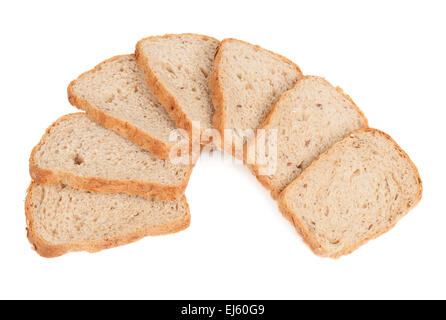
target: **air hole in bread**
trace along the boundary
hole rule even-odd
[[[106,100],[105,102],[108,103],[114,102],[113,101],[115,97],[112,93]]]
[[[176,75],[173,69],[169,66],[167,68],[166,66],[166,70],[173,76],[177,76]]]
[[[84,159],[78,154],[76,154],[73,159],[75,165],[81,165],[84,161]]]
[[[208,78],[209,73],[208,75],[208,73],[204,68],[200,67],[200,70],[204,77],[207,78]]]

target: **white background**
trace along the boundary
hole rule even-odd
[[[2,108],[1,133],[3,144],[0,160],[2,169],[0,227],[0,298],[253,298],[446,298],[446,253],[445,170],[446,62],[446,7],[444,1],[311,1],[301,4],[297,1],[146,1],[78,1],[70,3],[63,1],[2,1],[0,5],[0,104]],[[214,160],[199,163],[193,173],[186,193],[191,207],[192,221],[190,228],[178,234],[145,239],[130,245],[93,254],[76,253],[53,259],[44,259],[33,252],[25,236],[24,197],[29,182],[28,165],[29,153],[47,127],[61,115],[77,111],[67,102],[66,89],[68,82],[110,56],[133,52],[136,41],[145,36],[185,32],[203,33],[218,38],[233,37],[245,40],[282,54],[296,62],[305,74],[321,75],[345,90],[365,113],[371,126],[388,132],[407,152],[418,167],[424,183],[424,194],[421,203],[390,232],[364,246],[351,255],[337,260],[318,258],[305,246],[290,224],[281,216],[274,201],[249,172],[241,166]]]

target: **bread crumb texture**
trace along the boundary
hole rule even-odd
[[[346,137],[352,131],[367,127],[367,119],[348,96],[322,78],[313,76],[305,76],[290,90],[286,92],[274,106],[264,123],[260,128],[265,130],[278,129],[277,159],[267,159],[266,167],[273,165],[268,162],[277,161],[277,168],[274,174],[259,178],[264,179],[271,190],[274,198],[277,198],[281,191],[287,186],[321,154],[327,150],[330,146]],[[259,176],[259,166],[253,166],[254,173]]]
[[[219,45],[219,41],[207,36],[192,34],[179,34],[177,35],[168,35],[157,37],[149,37],[138,42],[137,47],[138,60],[143,69],[150,73],[150,77],[155,77],[147,84],[155,86],[157,82],[161,84],[153,92],[164,105],[167,110],[174,114],[173,119],[186,118],[190,128],[192,120],[199,122],[201,129],[213,128],[211,122],[214,111],[211,99],[209,84],[210,75],[213,69],[213,58]]]
[[[57,256],[70,251],[88,251],[93,252],[103,249],[135,241],[147,235],[155,235],[176,232],[187,227],[190,219],[188,205],[184,197],[180,200],[162,200],[150,199],[122,194],[105,194],[82,191],[63,185],[42,185],[33,183],[29,188],[26,204],[26,209],[28,229],[28,236],[38,252],[44,256]]]
[[[77,176],[86,177],[98,177],[111,180],[129,180],[148,181],[166,185],[178,185],[187,181],[191,169],[188,165],[174,164],[169,160],[160,159],[148,151],[116,133],[103,127],[91,120],[83,113],[64,116],[48,129],[40,144],[36,147],[32,161],[40,168],[47,170],[69,172]]]
[[[214,124],[219,130],[228,129],[244,130],[249,129],[253,130],[258,127],[273,103],[280,97],[282,93],[291,88],[301,76],[300,70],[295,64],[283,57],[259,47],[245,42],[233,39],[222,40],[216,59],[215,70],[211,86],[213,90],[214,102],[217,110]]]
[[[407,155],[387,134],[374,129],[363,129],[350,134],[347,138],[336,144],[317,160],[281,194],[280,205],[283,213],[291,220],[307,242],[318,255],[336,257],[353,252],[358,246],[392,228],[405,214],[419,202],[422,192],[422,186],[418,171]]]

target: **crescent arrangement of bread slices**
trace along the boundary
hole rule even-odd
[[[418,170],[408,156],[389,135],[369,127],[366,117],[347,94],[321,77],[303,75],[299,67],[289,59],[255,45],[235,39],[217,40],[208,36],[193,34],[170,34],[142,39],[136,45],[135,54],[116,56],[101,63],[72,81],[67,89],[70,104],[86,112],[62,116],[50,126],[31,153],[29,164],[32,181],[28,189],[25,207],[28,237],[35,250],[43,257],[55,257],[74,251],[94,252],[130,243],[146,236],[165,235],[186,229],[190,223],[190,211],[184,195],[194,164],[172,161],[178,154],[172,132],[181,129],[190,136],[198,125],[201,145],[209,130],[220,134],[219,141],[212,140],[216,146],[242,160],[252,173],[271,193],[283,215],[292,223],[303,239],[318,256],[336,258],[351,253],[361,245],[389,230],[421,200],[422,185]],[[263,142],[268,146],[267,150],[259,147]]]

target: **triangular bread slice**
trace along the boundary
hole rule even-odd
[[[155,96],[167,110],[177,126],[192,133],[192,121],[199,122],[201,131],[212,128],[212,118],[214,111],[211,100],[209,85],[209,78],[213,68],[213,59],[220,42],[208,36],[193,34],[169,34],[162,36],[154,36],[143,39],[137,43],[135,54],[139,65],[146,75],[147,84]]]
[[[30,175],[38,183],[54,184],[63,183],[79,189],[97,192],[110,193],[125,193],[161,199],[176,199],[181,197],[187,185],[192,169],[190,165],[174,164],[169,159],[161,159],[122,136],[101,126],[87,117],[85,113],[65,115],[49,127],[39,143],[32,151],[30,159]]]
[[[28,238],[37,253],[44,257],[56,257],[69,252],[80,251],[94,252],[134,242],[146,236],[161,235],[178,232],[187,228],[190,223],[190,216],[188,204],[184,196],[178,200],[162,200],[150,199],[123,194],[104,194],[78,190],[64,185],[48,185],[32,182],[28,190],[25,207],[27,226]]]
[[[93,69],[81,75],[75,80],[71,82],[68,88],[68,97],[71,104],[76,107],[87,112],[88,116],[108,129],[113,130],[126,137],[135,143],[145,148],[160,158],[167,159],[173,146],[169,139],[171,132],[176,129],[175,124],[164,109],[151,93],[145,82],[143,73],[138,67],[134,55],[120,55],[107,60],[101,63]]]
[[[250,159],[248,166],[261,183],[271,191],[272,196],[276,199],[284,188],[288,185],[323,152],[327,150],[330,146],[346,137],[351,131],[368,127],[368,121],[362,112],[349,97],[339,87],[335,88],[323,78],[312,76],[305,76],[299,80],[293,88],[283,94],[271,109],[259,129],[264,129],[267,137],[270,130],[277,130],[276,153],[277,157],[266,158],[261,166],[259,159]],[[257,138],[250,143],[248,149],[264,142]]]
[[[247,130],[255,131],[262,121],[274,102],[286,91],[292,88],[302,74],[298,66],[284,57],[255,45],[235,39],[225,39],[221,43],[214,60],[214,70],[211,76],[210,83],[212,94],[212,99],[215,109],[215,114],[213,120],[214,127],[220,131],[221,137],[225,134],[224,130],[233,130],[232,134],[246,141],[242,131]],[[226,141],[227,145],[222,147],[229,153],[235,152],[227,149],[234,148],[240,149],[241,147]],[[231,139],[227,135],[224,139]]]
[[[406,153],[386,134],[375,129],[361,129],[352,133],[345,139],[335,144],[310,165],[303,173],[282,192],[279,202],[281,211],[293,224],[316,254],[334,258],[348,254],[369,240],[377,237],[390,229],[421,200],[422,192],[422,183],[417,169]]]

